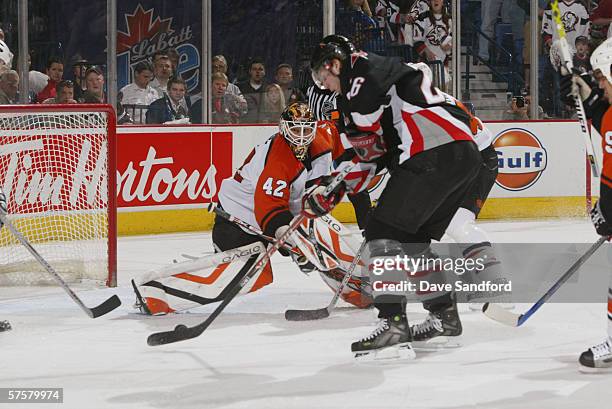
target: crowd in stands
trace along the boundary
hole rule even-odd
[[[411,62],[423,61],[437,67],[438,85],[448,88],[450,77],[448,70],[451,55],[452,31],[450,0],[336,0],[336,32],[352,39],[358,49],[389,54],[393,46],[404,51],[400,56]],[[572,107],[562,106],[558,93],[558,70],[561,62],[556,44],[549,0],[539,0],[540,27],[535,31],[530,28],[530,0],[464,0],[462,4],[478,5],[477,12],[469,22],[475,26],[475,63],[494,67],[503,63],[498,54],[498,46],[509,37],[514,60],[520,79],[519,84],[508,89],[513,93],[504,119],[529,119],[529,37],[531,32],[540,32],[541,48],[539,77],[541,117],[572,116]],[[270,68],[264,60],[253,58],[245,64],[245,75],[233,79],[228,72],[228,61],[224,55],[216,55],[211,60],[210,90],[212,122],[222,124],[253,123],[277,123],[280,114],[287,105],[297,101],[306,101],[307,84],[294,82],[294,66],[284,62]],[[133,66],[132,82],[118,90],[118,116],[121,124],[177,124],[202,122],[202,104],[189,95],[187,85],[177,72],[179,55],[174,48],[154,52],[149,60],[140,61]],[[75,55],[70,60],[68,68],[60,57],[50,57],[43,71],[29,70],[29,103],[60,104],[85,103],[105,103],[105,73],[101,67]],[[612,36],[612,0],[559,0],[568,39],[574,48],[574,66],[582,73],[590,73],[590,52],[605,36]],[[19,99],[19,73],[14,70],[13,54],[3,41],[4,33],[0,29],[0,104],[15,104]]]

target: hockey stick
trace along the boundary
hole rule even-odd
[[[594,149],[591,137],[588,130],[588,126],[586,120],[586,116],[583,104],[579,94],[575,92],[574,97],[576,111],[578,118],[585,145],[587,157],[590,164],[592,173],[594,177],[600,177],[599,168],[594,153]],[[559,44],[564,66],[571,76],[573,74],[573,64],[563,22],[562,21],[558,0],[553,0],[551,4],[552,13],[555,24],[556,30],[559,36]]]
[[[366,240],[364,240],[361,245],[351,264],[346,272],[340,285],[334,294],[333,297],[328,306],[319,309],[305,310],[290,309],[285,311],[285,318],[289,321],[303,321],[323,319],[329,317],[337,302],[344,288],[348,283],[361,256],[361,254],[366,244]]]
[[[252,266],[249,262],[240,270],[239,275],[243,270],[248,269],[244,275],[229,291],[225,298],[206,320],[201,323],[191,327],[180,324],[170,331],[155,333],[151,334],[147,340],[148,345],[154,346],[172,343],[195,338],[201,335],[212,323],[248,282],[253,277],[267,264],[274,252],[280,248],[290,236],[300,225],[306,216],[302,212],[290,223],[289,227],[278,239],[271,243],[264,255],[259,257]],[[324,189],[323,195],[329,195],[344,179],[355,165],[348,166],[336,175],[329,185]]]
[[[522,314],[513,313],[505,309],[498,304],[492,303],[484,303],[482,311],[486,316],[496,321],[506,325],[516,327],[520,326],[526,321],[549,299],[550,299],[557,290],[584,264],[590,256],[596,252],[601,245],[611,238],[603,236],[592,245],[563,275],[529,310]]]
[[[220,217],[245,229],[265,240],[271,243],[276,241],[276,239],[270,236],[266,235],[260,230],[244,221],[230,214],[216,204],[211,202],[208,207],[208,212],[213,212]],[[302,254],[294,249],[286,245],[283,245],[282,248],[287,251],[296,255],[301,256]]]
[[[3,211],[0,211],[0,220],[11,232],[18,240],[45,269],[60,285],[79,307],[91,318],[96,318],[105,314],[115,309],[121,305],[121,301],[116,294],[106,300],[101,304],[92,308],[88,308],[75,293],[71,290],[63,279],[53,268],[32,246],[29,242],[22,234],[12,223]]]

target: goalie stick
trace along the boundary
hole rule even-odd
[[[491,319],[506,325],[516,327],[520,326],[526,321],[571,277],[587,260],[593,254],[597,251],[600,246],[612,237],[608,237],[602,236],[599,240],[592,245],[563,275],[529,310],[522,314],[513,313],[505,309],[498,304],[492,303],[484,303],[482,310],[485,315]]]
[[[272,237],[265,234],[255,227],[240,219],[230,214],[216,204],[211,202],[208,207],[208,212],[213,212],[220,217],[245,229],[267,241],[271,243],[275,242],[277,240]],[[288,246],[283,244],[281,247],[285,250],[291,253],[301,256],[302,254],[294,249]]]
[[[64,280],[53,268],[36,250],[22,234],[12,223],[4,212],[0,210],[0,220],[11,232],[18,240],[43,267],[59,284],[73,300],[89,317],[94,318],[104,315],[120,306],[121,302],[117,295],[114,295],[106,300],[98,306],[91,308],[87,307],[82,301],[66,283]]]
[[[595,157],[593,144],[588,129],[584,107],[580,96],[577,92],[573,94],[577,115],[584,141],[587,157],[590,164],[592,173],[594,177],[600,177],[599,168]],[[559,37],[558,43],[560,48],[563,64],[570,75],[573,75],[573,65],[569,45],[567,41],[566,34],[559,7],[558,0],[551,1],[552,16],[555,23],[554,25]]]
[[[248,263],[240,271],[247,270],[243,278],[236,283],[235,286],[231,288],[226,297],[203,322],[192,327],[188,327],[181,324],[177,325],[174,330],[150,334],[147,340],[147,345],[154,346],[172,343],[195,338],[201,335],[212,323],[235,297],[240,291],[258,271],[264,267],[274,253],[290,236],[306,217],[304,213],[300,213],[290,224],[288,229],[275,241],[271,243],[271,245],[263,255],[257,258],[254,264]],[[355,161],[353,164],[345,168],[335,176],[331,182],[324,190],[323,195],[329,195],[345,178],[355,166]]]
[[[361,254],[366,244],[366,240],[363,241],[352,262],[345,274],[339,287],[334,294],[328,306],[318,309],[305,310],[291,309],[285,311],[285,318],[289,321],[305,321],[322,319],[330,316],[331,312],[335,307],[339,298],[341,295],[344,288],[348,283],[361,256]]]

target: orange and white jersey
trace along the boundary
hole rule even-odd
[[[218,195],[220,205],[230,214],[254,226],[258,226],[265,234],[273,236],[277,228],[290,223],[293,217],[302,211],[302,200],[309,183],[322,176],[330,174],[332,165],[332,146],[322,127],[318,127],[315,138],[309,147],[307,158],[302,162],[297,159],[282,134],[278,133],[260,145],[256,146],[233,176],[223,181]]]

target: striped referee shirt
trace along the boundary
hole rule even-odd
[[[322,89],[312,84],[307,90],[307,96],[308,104],[316,120],[331,120],[331,113],[337,109],[337,101],[338,93],[328,90]]]

